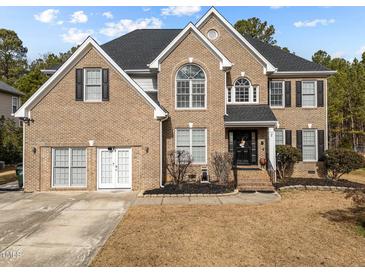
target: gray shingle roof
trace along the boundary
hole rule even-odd
[[[277,121],[277,120],[269,105],[261,104],[257,105],[227,105],[227,116],[224,117],[225,122],[235,122],[242,121],[240,122],[261,121]]]
[[[104,44],[101,46],[112,59],[123,69],[148,69],[147,64],[151,63],[163,50],[181,31],[181,29],[140,29],[131,32]],[[290,53],[284,51],[278,47],[270,45],[247,35],[244,35],[245,39],[258,51],[274,66],[280,71],[328,71],[328,69],[320,65]],[[51,69],[58,69],[61,65],[50,68]]]
[[[141,29],[133,31],[111,41],[102,45],[102,49],[106,51],[109,56],[123,69],[148,69],[147,64],[151,63],[163,50],[180,32],[180,29]]]
[[[257,50],[275,67],[278,68],[278,71],[328,71],[328,69],[321,65],[320,65],[288,52],[284,51],[278,47],[270,45],[259,40],[260,39],[253,38],[247,35],[244,35],[244,38]]]
[[[4,82],[0,81],[0,92],[4,92],[14,95],[21,96],[25,95],[25,94],[19,91],[13,87],[9,85]]]

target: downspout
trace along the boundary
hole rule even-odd
[[[23,174],[22,173],[23,179],[22,177],[23,181],[23,191],[25,188],[25,130],[26,128],[24,120],[22,123],[23,131],[23,142],[22,155],[23,153],[22,162],[22,172]]]
[[[160,122],[160,179],[160,188],[164,188],[163,181],[163,136],[163,122],[167,120],[169,118],[167,115],[166,117],[159,120]]]

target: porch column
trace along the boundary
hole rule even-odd
[[[276,171],[276,159],[275,134],[274,128],[270,127],[269,129],[268,127],[268,156],[271,166],[274,171]],[[269,167],[270,169],[270,166]]]

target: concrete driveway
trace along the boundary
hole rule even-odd
[[[130,205],[135,201],[136,193],[128,192],[78,192],[44,193],[0,192],[0,266],[87,266],[89,262],[103,244],[120,220]]]

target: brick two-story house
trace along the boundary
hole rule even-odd
[[[210,160],[212,152],[232,152],[234,157],[234,171],[239,184],[243,188],[259,178],[266,178],[267,170],[275,170],[275,144],[287,144],[301,148],[303,161],[296,165],[293,176],[318,176],[321,156],[327,147],[327,77],[334,73],[321,66],[250,37],[240,35],[225,18],[212,8],[195,24],[189,23],[184,29],[136,30],[100,46],[92,38],[88,38],[62,66],[46,73],[53,73],[49,80],[17,111],[16,116],[24,119],[24,141],[25,191],[67,190],[127,189],[139,190],[162,186],[169,179],[166,169],[168,152],[172,150],[188,150],[193,158],[193,169],[199,179],[202,168],[207,168],[212,179]]]

